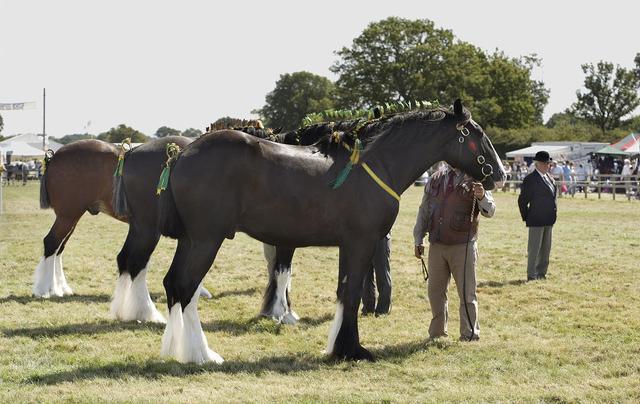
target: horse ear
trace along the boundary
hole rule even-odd
[[[454,114],[458,117],[463,117],[464,115],[463,111],[463,107],[461,99],[459,99],[459,98],[455,100],[454,105]]]

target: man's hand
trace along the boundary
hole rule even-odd
[[[482,200],[483,199],[485,195],[485,191],[483,186],[481,183],[477,182],[473,182],[473,189],[474,195],[478,200]]]
[[[414,254],[416,258],[420,258],[423,256],[424,252],[424,245],[416,245],[415,248]]]

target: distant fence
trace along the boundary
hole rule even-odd
[[[559,192],[563,190],[563,186],[566,187],[566,192],[561,192],[566,196],[576,197],[576,195],[583,194],[586,199],[589,194],[597,194],[600,200],[603,194],[610,194],[615,201],[616,196],[632,200],[640,200],[640,175],[628,176],[624,176],[616,174],[606,175],[588,176],[587,179],[578,180],[573,178],[568,181],[556,181],[556,186]],[[501,191],[508,192],[518,192],[521,186],[523,180],[515,179],[507,180]]]

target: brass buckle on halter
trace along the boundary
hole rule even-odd
[[[489,164],[487,164],[482,166],[481,171],[484,177],[486,178],[492,175],[493,173],[493,167]],[[488,168],[489,173],[485,173],[485,168]]]
[[[456,129],[463,135],[458,138],[459,143],[464,143],[464,137],[467,137],[470,133],[468,129],[465,125],[468,123],[466,122],[462,122],[464,123],[458,124],[456,125]]]

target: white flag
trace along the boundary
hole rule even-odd
[[[21,102],[19,103],[0,103],[0,110],[20,110],[31,109],[35,109],[35,102]]]

